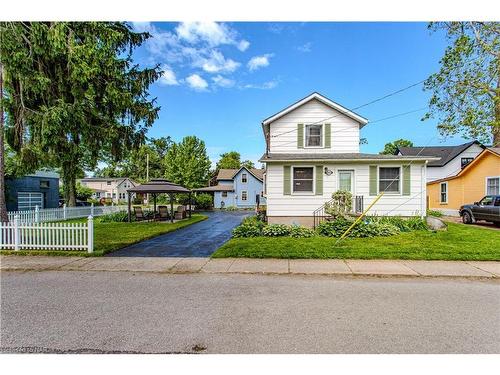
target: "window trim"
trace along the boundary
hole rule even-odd
[[[246,173],[242,173],[241,176],[241,183],[243,184],[247,184],[248,182],[248,174]],[[243,181],[243,176],[245,176],[245,181]]]
[[[319,149],[324,148],[324,124],[304,124],[304,126],[303,133],[304,131],[303,138],[304,142],[303,146],[304,148],[315,149]],[[308,146],[307,143],[307,128],[311,126],[319,126],[321,127],[321,131],[320,138],[321,136],[320,142],[320,146]]]
[[[226,191],[222,191],[221,194],[221,198],[227,198],[228,196],[228,192]]]
[[[400,165],[385,165],[381,166],[379,165],[377,169],[377,191],[379,195],[380,193],[380,169],[383,168],[398,168],[399,170],[398,191],[396,192],[389,192],[385,191],[383,195],[402,195],[402,166]]]
[[[248,201],[248,191],[246,190],[242,190],[241,193],[241,200],[245,202]],[[243,193],[245,193],[246,197],[247,198],[243,198]]]
[[[499,193],[497,194],[500,194],[500,176],[489,176],[485,177],[485,195],[498,195],[493,193],[488,193],[488,180],[493,179],[498,179],[499,181]]]
[[[350,172],[351,174],[351,192],[354,196],[356,190],[355,189],[355,170],[353,169],[341,169],[337,170],[337,190],[340,190],[340,173],[345,172]]]
[[[439,185],[439,203],[442,204],[448,204],[449,196],[448,183],[446,180],[445,182],[441,182]],[[442,187],[443,185],[446,186],[446,192],[445,190],[446,199],[444,202],[442,199]]]
[[[315,195],[316,187],[316,170],[315,166],[309,165],[292,165],[291,168],[291,176],[290,181],[291,185],[290,189],[291,195],[302,196],[300,195],[306,196]],[[295,168],[312,168],[313,172],[312,183],[312,191],[301,191],[295,192],[294,189],[294,172]]]

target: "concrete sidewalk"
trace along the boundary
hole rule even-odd
[[[449,277],[482,278],[500,278],[500,262],[490,261],[431,261],[409,260],[369,260],[311,259],[265,259],[235,258],[213,259],[208,258],[148,257],[121,257],[117,258],[99,257],[57,257],[35,256],[0,256],[0,269],[4,271],[38,271],[53,270],[76,271],[119,271],[142,272],[183,273],[204,273],[283,274],[316,275],[366,276],[389,277],[395,276],[416,277]]]

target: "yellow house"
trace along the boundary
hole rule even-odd
[[[471,162],[467,165],[456,175],[427,183],[427,200],[429,209],[442,211],[447,214],[457,214],[460,206],[478,201],[486,195],[500,194],[500,148],[486,148]]]

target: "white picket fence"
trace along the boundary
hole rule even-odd
[[[20,223],[39,223],[72,219],[81,218],[91,216],[95,217],[120,211],[127,210],[127,205],[105,206],[95,206],[92,204],[91,206],[69,207],[64,206],[60,208],[38,209],[38,205],[35,210],[23,211],[14,211],[8,212],[9,221],[12,222],[16,216],[18,216]]]
[[[0,223],[0,249],[15,250],[85,250],[92,254],[94,247],[94,234],[93,217],[89,215],[87,223],[25,223],[21,222],[19,217],[15,217],[13,221],[6,223],[4,222]]]

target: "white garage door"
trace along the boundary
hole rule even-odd
[[[18,210],[34,210],[37,205],[41,210],[43,207],[43,193],[33,192],[18,192]]]

